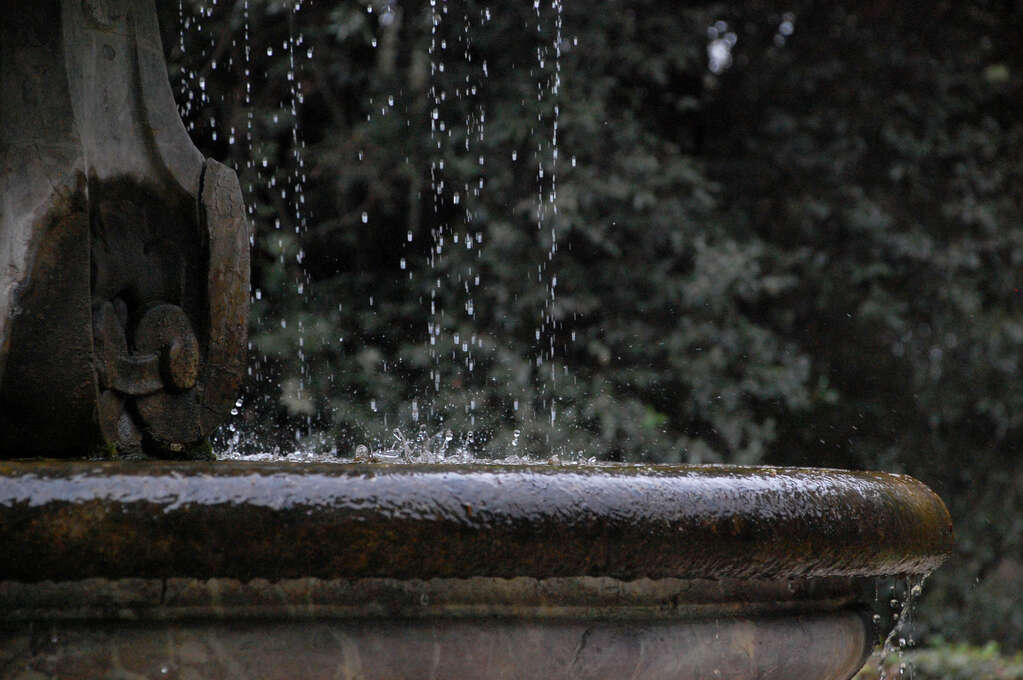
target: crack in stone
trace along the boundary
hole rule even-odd
[[[590,637],[593,632],[593,628],[586,628],[580,638],[579,644],[574,653],[572,662],[570,667],[574,669],[577,667],[580,661],[581,655],[587,644]]]

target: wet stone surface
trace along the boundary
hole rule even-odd
[[[873,577],[926,573],[944,561],[952,542],[948,515],[939,499],[922,484],[904,476],[822,470],[726,467],[429,465],[217,463],[9,463],[0,467],[0,678],[514,678],[847,679],[860,667],[876,636],[862,606],[865,581]]]
[[[805,469],[665,466],[472,466],[228,464],[0,463],[0,579],[20,581],[121,578],[410,578],[607,576],[620,579],[659,578],[775,579],[926,574],[944,562],[952,546],[951,522],[941,500],[922,484],[906,476]]]

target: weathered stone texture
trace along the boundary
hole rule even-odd
[[[173,102],[152,0],[45,0],[34,4],[4,0],[0,37],[0,89],[5,95],[0,117],[0,457],[78,456],[98,450],[179,455],[209,435],[231,408],[244,370],[248,305],[249,234],[238,180],[230,169],[204,157],[190,141]],[[154,306],[164,310],[157,339],[148,330]]]
[[[381,621],[270,621],[234,622],[230,625],[197,622],[125,624],[54,625],[0,639],[0,678],[15,680],[112,678],[201,680],[271,679],[460,680],[602,680],[635,678],[645,680],[791,679],[846,680],[861,666],[870,647],[867,625],[857,613],[842,612],[783,618],[733,618],[716,620],[629,622],[516,619]]]

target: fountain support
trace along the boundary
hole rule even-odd
[[[952,548],[951,520],[939,498],[917,481],[897,475],[801,469],[661,466],[427,466],[35,461],[0,463],[0,678],[491,678],[849,679],[861,665],[877,636],[865,611],[874,578],[923,576],[941,564]],[[201,443],[232,407],[244,369],[249,235],[235,172],[201,155],[187,136],[170,93],[153,0],[3,0],[0,28],[0,451],[0,458],[82,457],[96,452],[182,457]]]
[[[232,408],[244,373],[249,287],[249,235],[236,173],[212,159],[205,159],[189,138],[176,109],[169,84],[153,0],[45,0],[31,4],[4,0],[0,36],[0,207],[0,458],[32,455],[71,456],[93,451],[181,455],[202,442]]]

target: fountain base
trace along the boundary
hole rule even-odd
[[[620,678],[848,680],[862,664],[876,636],[865,614],[867,586],[876,577],[922,575],[941,564],[953,544],[948,514],[940,500],[922,484],[905,476],[806,469],[611,465],[589,466],[117,463],[37,463],[0,463],[0,673],[0,678],[93,677],[202,678]]]
[[[318,580],[252,581],[187,579],[102,581],[0,587],[0,604],[12,619],[33,624],[0,641],[0,677],[9,678],[88,678],[124,676],[154,678],[272,678],[477,679],[731,678],[847,680],[862,666],[874,638],[867,619],[855,607],[856,583],[838,578],[808,584],[693,581],[673,579],[622,581],[602,577],[546,579]]]

